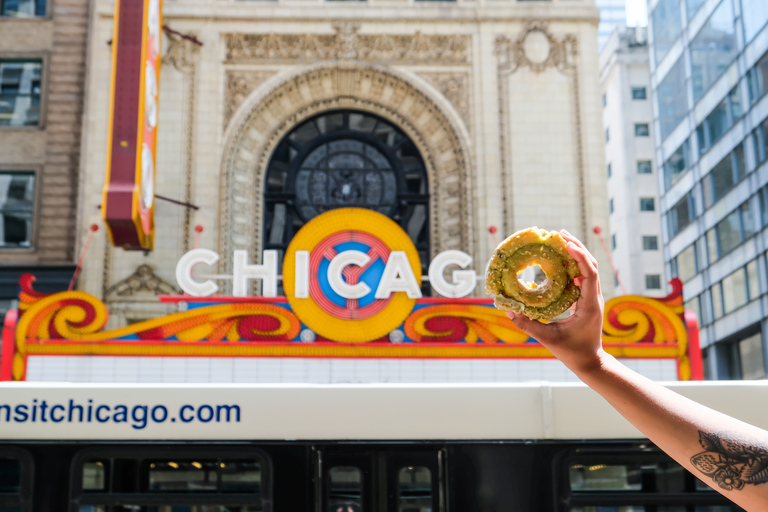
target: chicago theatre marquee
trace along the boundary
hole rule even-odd
[[[551,229],[565,228],[587,242],[599,260],[608,297],[613,280],[592,227],[607,225],[596,37],[598,11],[591,0],[324,1],[164,0],[156,132],[153,250],[127,251],[113,247],[101,229],[90,245],[76,291],[57,299],[34,293],[34,283],[24,283],[14,366],[4,373],[33,380],[297,381],[520,380],[569,378],[542,349],[496,314],[469,280],[481,275],[498,236],[533,225]],[[108,155],[114,2],[97,0],[92,12],[80,192],[80,247],[84,246],[90,224],[99,223]],[[661,378],[690,378],[692,370],[680,298],[674,294],[663,301],[627,296],[606,322],[606,342],[615,343],[618,356],[656,361],[645,369]],[[347,322],[367,322],[359,335]],[[247,321],[230,312],[251,308]]]

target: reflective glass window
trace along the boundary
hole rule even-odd
[[[690,164],[689,149],[689,143],[687,139],[667,160],[664,164],[663,167],[665,183],[666,187],[669,188],[678,181],[681,176],[688,168]]]
[[[696,275],[697,269],[696,265],[695,246],[692,244],[682,251],[674,260],[678,278],[679,278],[684,282],[690,279]]]
[[[695,296],[685,302],[684,305],[685,310],[692,311],[696,316],[699,322],[703,322],[700,306],[700,301],[699,296]]]
[[[755,232],[754,224],[751,210],[749,201],[742,204],[739,208],[740,218],[741,216],[742,236],[744,240],[752,236]]]
[[[609,201],[609,213],[611,213],[611,215],[614,211],[614,201],[612,197]]]
[[[759,283],[757,267],[757,260],[753,260],[752,262],[748,263],[746,267],[747,277],[747,287],[750,301],[760,296]]]
[[[645,283],[646,289],[652,290],[656,290],[661,289],[661,276],[658,274],[645,274]]]
[[[713,310],[713,315],[714,319],[720,319],[723,315],[722,292],[721,283],[717,283],[711,287],[711,295]]]
[[[764,227],[768,225],[768,186],[761,188],[758,194],[759,199],[760,211],[760,215],[761,227]]]
[[[35,177],[33,172],[0,172],[0,248],[27,248],[31,246],[34,198]]]
[[[748,299],[746,280],[746,274],[744,269],[740,268],[726,277],[722,281],[722,288],[724,308],[724,313],[727,314],[746,304]]]
[[[639,160],[637,163],[637,170],[638,174],[652,174],[652,162],[649,160]]]
[[[674,236],[693,220],[693,200],[690,192],[689,192],[669,210],[667,214],[669,223],[670,235]]]
[[[690,43],[692,82],[694,101],[698,101],[711,86],[723,73],[735,58],[738,52],[733,9],[731,0],[723,0],[699,32]]]
[[[82,486],[83,491],[98,491],[105,490],[105,477],[106,469],[105,465],[101,460],[83,463]]]
[[[738,342],[739,357],[741,365],[741,378],[746,380],[761,379],[766,376],[763,347],[762,334],[758,332]]]
[[[610,138],[610,132],[609,128],[606,128],[605,131],[605,142],[609,142]]]
[[[764,0],[741,0],[742,9],[741,12],[749,14],[743,16],[746,42],[750,42],[765,25],[768,20],[768,3]]]
[[[641,491],[657,493],[677,493],[686,491],[685,482],[685,470],[672,461],[657,461],[629,462],[621,464],[606,462],[604,463],[574,463],[570,465],[569,470],[570,489],[580,493],[591,491],[637,492]],[[610,510],[621,510],[613,507]]]
[[[154,461],[149,464],[149,492],[217,492],[256,493],[260,492],[261,480],[261,462],[250,460],[177,460],[173,461]]]
[[[432,512],[433,508],[431,471],[425,467],[403,467],[398,474],[398,512]]]
[[[740,182],[746,174],[744,161],[743,146],[740,144],[720,162],[715,166],[707,176],[702,180],[705,207],[709,207],[726,194],[736,183]]]
[[[737,86],[721,101],[697,128],[696,132],[698,141],[699,153],[703,154],[711,148],[733,125],[743,114],[740,97]]]
[[[0,458],[0,493],[19,493],[21,488],[21,478],[22,472],[21,463],[19,460],[6,458]]]
[[[610,178],[612,175],[612,167],[610,163],[608,164],[607,165],[607,176]]]
[[[647,92],[646,87],[632,87],[631,89],[632,99],[635,100],[646,100],[647,98]]]
[[[654,53],[656,62],[659,63],[668,52],[672,45],[681,33],[682,27],[680,12],[679,0],[660,0],[654,9],[651,14],[654,44]]]
[[[754,103],[768,92],[768,53],[765,53],[748,73],[748,81],[750,98],[750,102]]]
[[[649,136],[649,125],[646,123],[639,123],[634,125],[635,136],[641,137],[645,137]]]
[[[640,211],[655,211],[655,202],[654,198],[640,198]]]
[[[716,233],[714,227],[706,232],[707,249],[708,263],[711,264],[718,260],[718,253],[717,240]]]
[[[661,139],[664,140],[677,126],[685,117],[688,112],[688,98],[686,93],[685,72],[685,68],[684,59],[681,57],[673,66],[659,85],[657,92],[657,98],[659,110],[659,122]]]
[[[658,236],[643,236],[642,238],[643,246],[643,250],[658,250]]]
[[[758,163],[764,162],[768,156],[768,119],[764,119],[758,126],[753,133],[753,138],[755,146],[755,156]]]
[[[27,18],[39,16],[45,16],[46,4],[46,0],[0,0],[0,15],[5,16],[23,18]]]
[[[42,64],[40,60],[0,60],[0,126],[35,126],[39,124],[41,88],[42,79],[41,72]]]
[[[364,512],[363,507],[363,491],[362,474],[360,469],[356,467],[346,466],[332,467],[328,474],[328,486],[329,498],[328,503],[329,507],[327,512]]]
[[[745,202],[738,208],[732,212],[715,226],[715,231],[717,240],[718,256],[721,257],[743,242],[747,238],[754,234],[754,229],[749,202]]]
[[[686,14],[689,21],[696,13],[706,0],[685,0],[686,8]]]

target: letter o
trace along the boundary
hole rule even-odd
[[[198,420],[205,423],[209,422],[213,419],[214,415],[214,411],[212,407],[208,405],[202,405],[197,411],[197,416]],[[208,415],[207,419],[204,419],[201,413],[204,409],[208,410],[210,414]]]
[[[153,406],[151,413],[151,417],[154,422],[159,423],[163,422],[167,419],[168,415],[168,412],[166,407],[162,405],[158,405],[154,407]],[[155,417],[155,413],[158,409],[162,410],[163,414],[162,420]]]

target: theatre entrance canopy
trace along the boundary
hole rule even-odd
[[[425,263],[407,230],[376,209],[355,207],[306,212],[309,219],[284,248],[264,250],[259,264],[251,263],[247,251],[235,250],[231,275],[222,275],[217,267],[222,255],[206,248],[193,249],[181,258],[175,271],[183,295],[159,296],[159,302],[175,305],[177,312],[112,330],[104,330],[110,312],[102,301],[80,290],[48,294],[35,292],[33,275],[22,276],[19,311],[7,314],[3,333],[2,380],[58,380],[92,382],[409,382],[568,381],[576,378],[542,346],[522,332],[486,298],[472,296],[480,276],[472,269],[474,256],[458,250],[443,251]],[[674,279],[671,294],[665,297],[620,296],[607,301],[602,335],[606,350],[642,373],[660,380],[702,379],[696,320],[684,312],[681,281]],[[327,146],[307,180],[332,179],[332,171],[322,168],[322,159],[377,154],[361,144],[357,152],[336,153]],[[217,281],[231,281],[232,296],[220,295]],[[383,185],[387,181],[386,169],[378,174]]]

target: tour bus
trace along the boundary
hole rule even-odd
[[[24,383],[0,383],[0,511],[29,512],[295,512],[720,512],[740,510],[669,458],[619,415],[602,398],[582,384],[537,382],[505,384],[259,384],[228,385]],[[763,428],[768,427],[768,382],[674,382],[668,387],[688,397]]]

